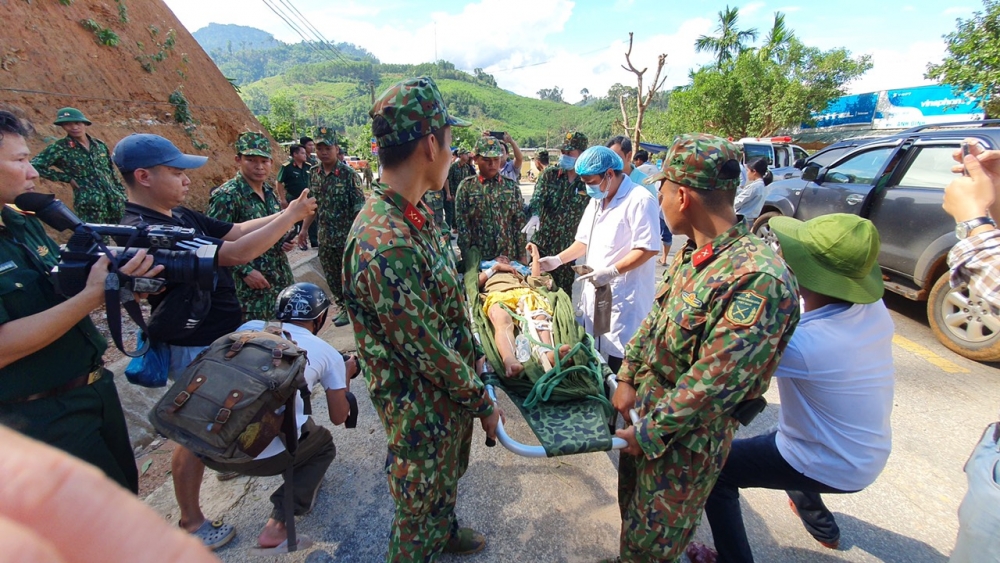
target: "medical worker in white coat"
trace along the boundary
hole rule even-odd
[[[593,146],[583,152],[576,161],[575,170],[584,182],[591,198],[578,227],[574,243],[556,255],[542,258],[540,264],[542,271],[550,271],[565,263],[581,258],[594,271],[577,279],[585,282],[582,292],[583,322],[588,333],[594,333],[595,288],[610,284],[612,292],[611,328],[609,332],[595,337],[597,347],[616,373],[621,365],[625,347],[651,309],[655,291],[655,264],[652,259],[659,251],[658,203],[646,188],[634,183],[622,172],[624,164],[621,158],[607,147]]]

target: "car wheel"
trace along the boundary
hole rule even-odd
[[[766,242],[774,250],[778,251],[778,241],[776,235],[772,232],[768,223],[771,218],[781,216],[781,213],[774,211],[761,214],[754,222],[751,228],[751,231]]]
[[[969,287],[964,285],[954,289],[950,287],[949,281],[950,273],[946,272],[935,283],[928,298],[927,311],[930,326],[937,339],[949,349],[967,358],[977,361],[1000,361],[1000,316],[994,315],[989,305],[975,292]]]

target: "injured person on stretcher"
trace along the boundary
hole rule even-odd
[[[524,369],[523,364],[534,354],[547,372],[556,363],[552,335],[552,305],[537,289],[552,290],[553,280],[548,275],[542,276],[539,264],[539,249],[534,243],[528,243],[527,250],[532,259],[530,268],[516,262],[512,262],[505,256],[481,263],[478,284],[483,302],[483,311],[493,326],[496,346],[504,364],[504,376],[517,377]],[[560,359],[571,350],[567,344],[559,347]],[[516,337],[514,319],[512,313],[521,318]],[[541,343],[545,346],[532,345],[532,341]]]

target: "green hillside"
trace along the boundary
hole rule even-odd
[[[469,146],[481,130],[508,130],[522,147],[556,146],[567,131],[582,130],[592,139],[608,139],[617,111],[607,105],[593,104],[582,106],[522,97],[497,87],[492,77],[484,74],[473,76],[456,69],[450,62],[417,65],[382,64],[368,60],[354,60],[347,62],[328,62],[295,66],[281,74],[241,86],[241,93],[248,105],[281,140],[291,139],[319,124],[330,126],[347,134],[354,142],[352,148],[360,151],[370,133],[368,112],[371,107],[371,83],[377,94],[402,78],[426,75],[434,77],[440,88],[450,111],[473,122],[471,131],[458,131],[458,144]]]

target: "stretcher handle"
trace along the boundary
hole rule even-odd
[[[502,445],[513,453],[524,457],[539,458],[549,457],[543,446],[537,445],[527,445],[519,442],[508,436],[504,428],[502,419],[497,424],[497,438]],[[620,438],[612,437],[612,450],[620,450],[627,447],[627,442]],[[487,383],[486,388],[487,392],[495,404],[497,404],[497,398],[493,385]]]
[[[615,375],[609,375],[606,380],[607,383],[611,391],[612,395],[617,391],[618,383]],[[629,410],[629,417],[633,425],[638,425],[639,421],[639,416],[636,410],[633,408]]]

